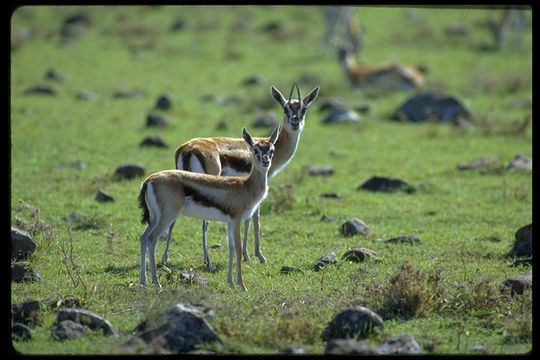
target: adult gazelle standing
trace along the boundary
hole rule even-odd
[[[251,164],[249,149],[244,141],[240,138],[218,137],[210,137],[206,138],[194,138],[179,146],[175,154],[175,164],[177,169],[223,176],[245,176],[250,172]],[[284,115],[278,139],[275,145],[275,154],[268,174],[269,180],[285,167],[294,156],[304,124],[307,109],[317,97],[319,92],[319,85],[311,90],[305,97],[301,99],[299,87],[294,83],[288,99],[283,96],[279,90],[272,86],[271,91],[273,99],[279,103],[284,111]],[[259,208],[256,208],[252,216],[254,231],[255,254],[262,263],[267,259],[261,254],[259,239]],[[204,219],[202,224],[203,240],[203,257],[208,271],[211,271],[211,265],[208,253],[207,242],[208,219]],[[242,248],[244,260],[248,262],[249,258],[247,247],[249,225],[249,219],[245,219],[243,247]],[[174,221],[168,232],[166,247],[162,259],[165,264],[168,259],[169,247]],[[295,86],[299,99],[291,99]],[[268,140],[268,138],[256,138],[256,140]]]
[[[248,176],[231,176],[227,177],[189,172],[182,170],[165,170],[152,174],[142,183],[139,198],[139,205],[143,211],[142,222],[148,224],[140,239],[140,283],[146,286],[146,251],[149,256],[152,282],[161,288],[158,279],[155,258],[155,249],[159,238],[180,215],[202,219],[226,222],[228,227],[229,258],[227,280],[229,286],[234,287],[232,279],[232,269],[233,257],[236,253],[237,284],[244,290],[246,290],[242,280],[241,269],[241,248],[240,227],[241,221],[249,219],[267,195],[268,189],[268,173],[272,163],[276,143],[279,137],[279,126],[277,126],[268,139],[264,138],[255,141],[244,128],[242,132],[243,138],[250,151],[252,165]]]

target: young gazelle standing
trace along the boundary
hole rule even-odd
[[[175,163],[177,169],[223,176],[245,176],[250,172],[251,162],[249,154],[249,149],[244,141],[238,138],[218,137],[210,137],[208,138],[195,138],[179,146],[175,154]],[[271,87],[272,98],[277,101],[283,109],[284,115],[283,121],[277,142],[273,161],[268,173],[269,179],[273,177],[289,163],[295,153],[304,124],[307,109],[317,97],[319,92],[319,86],[314,87],[302,100],[298,86],[294,82],[288,101],[275,87]],[[252,215],[254,230],[255,253],[261,262],[267,261],[260,250],[259,239],[259,208],[257,207]],[[208,271],[212,271],[207,246],[207,239],[208,219],[204,219],[202,224],[203,238],[203,257]],[[244,260],[249,261],[247,249],[249,222],[249,217],[245,222],[243,246],[242,248]],[[165,264],[168,259],[169,245],[174,221],[168,232],[166,247],[162,259]],[[298,99],[291,99],[293,91],[296,86]],[[256,140],[269,140],[266,138],[256,138]]]
[[[242,280],[241,269],[241,249],[240,226],[242,220],[249,219],[267,195],[268,189],[268,174],[275,148],[279,135],[277,126],[269,138],[254,140],[244,127],[242,134],[251,155],[251,169],[248,177],[238,176],[226,177],[196,173],[180,170],[165,170],[150,175],[142,184],[139,196],[139,205],[143,211],[142,222],[149,223],[140,239],[140,283],[146,286],[146,253],[148,249],[152,281],[156,285],[161,288],[158,279],[155,258],[155,249],[159,238],[179,215],[207,220],[221,221],[228,223],[229,258],[227,280],[229,286],[234,287],[232,279],[232,267],[233,257],[236,253],[237,284],[246,291]]]

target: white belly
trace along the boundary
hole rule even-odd
[[[221,176],[242,176],[246,177],[250,174],[245,172],[240,172],[233,168],[228,166],[224,166],[222,169]]]
[[[185,200],[185,204],[180,213],[185,216],[190,217],[198,218],[203,220],[207,220],[227,222],[227,223],[231,221],[230,215],[225,214],[217,208],[204,206],[199,203],[195,202],[189,195]]]

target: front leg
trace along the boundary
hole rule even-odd
[[[250,258],[247,251],[249,236],[249,230],[251,218],[247,218],[244,222],[244,235],[242,251],[243,255],[243,258],[245,262],[249,262]]]
[[[255,254],[259,259],[261,263],[265,263],[266,259],[260,250],[259,237],[260,232],[259,219],[259,208],[257,208],[254,213],[252,217],[254,226],[254,230],[255,250]]]
[[[232,222],[227,224],[227,234],[228,238],[229,254],[227,281],[229,287],[234,288],[234,284],[232,278],[232,271],[233,259],[235,252],[234,231],[234,225]]]
[[[241,268],[242,262],[242,251],[241,244],[240,227],[241,221],[234,221],[234,242],[236,255],[237,275],[237,283],[243,291],[247,291],[247,290],[243,283],[242,278]]]

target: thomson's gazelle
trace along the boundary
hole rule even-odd
[[[215,137],[195,138],[179,146],[175,154],[175,164],[177,169],[223,176],[245,176],[250,172],[251,160],[246,142],[239,138]],[[315,87],[302,99],[296,82],[291,89],[288,101],[275,87],[271,87],[272,98],[280,104],[284,112],[284,117],[278,139],[275,145],[275,155],[267,177],[272,178],[287,165],[294,156],[303,127],[307,109],[317,97],[319,92],[319,86]],[[254,228],[255,253],[261,262],[267,261],[260,250],[259,241],[259,210],[257,206],[252,216]],[[202,224],[203,236],[203,257],[209,271],[211,271],[211,266],[207,248],[207,237],[208,219],[204,219]],[[243,246],[243,254],[245,262],[250,259],[247,250],[249,223],[249,217],[245,222]],[[168,233],[167,242],[162,261],[167,263],[171,235],[174,221]],[[298,99],[291,99],[293,91],[296,86]],[[256,138],[257,141],[269,139],[267,138]]]
[[[247,177],[234,176],[226,177],[189,172],[182,170],[167,170],[158,172],[151,175],[142,183],[139,198],[139,205],[143,211],[141,223],[149,223],[140,239],[140,283],[146,286],[146,250],[149,254],[152,282],[161,288],[157,275],[155,257],[155,250],[158,240],[179,215],[196,218],[226,222],[228,226],[229,257],[227,281],[230,286],[234,287],[232,279],[232,267],[233,257],[236,252],[237,276],[237,283],[244,290],[241,273],[241,250],[240,227],[241,221],[249,219],[267,195],[268,187],[268,172],[271,166],[276,142],[278,138],[279,126],[277,126],[268,139],[264,138],[255,141],[244,128],[242,132],[243,138],[250,150],[253,164]]]

